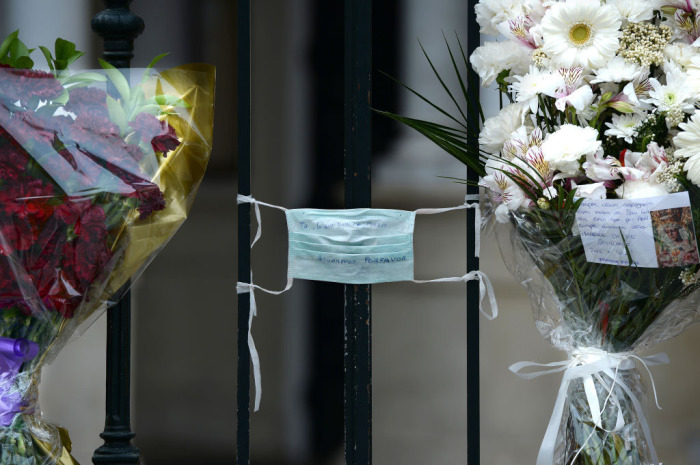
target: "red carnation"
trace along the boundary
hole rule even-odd
[[[0,138],[0,178],[6,181],[15,180],[24,173],[27,166],[29,157],[25,151],[17,147],[13,144],[5,143]]]
[[[74,232],[82,241],[103,242],[107,234],[106,223],[106,214],[101,206],[92,204],[84,210],[74,226]]]
[[[37,70],[17,69],[6,67],[0,67],[0,94],[4,95],[8,100],[13,101],[19,100],[24,106],[33,97],[37,97],[42,100],[50,100],[58,97],[63,93],[64,89],[60,82],[50,73]]]
[[[106,104],[106,99],[107,95],[105,91],[92,87],[80,87],[69,90],[69,99],[64,108],[69,111],[75,114],[78,119],[98,117],[104,118],[108,118],[108,110]]]
[[[74,242],[74,262],[73,262],[75,273],[79,283],[86,289],[92,284],[106,266],[111,258],[112,253],[106,246],[105,241],[94,242],[78,238]]]
[[[161,121],[153,115],[146,113],[140,113],[130,125],[134,129],[140,133],[141,139],[144,143],[150,143],[155,152],[159,152],[165,155],[176,148],[180,145],[175,129],[165,121]]]

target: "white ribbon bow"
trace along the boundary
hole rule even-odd
[[[664,353],[646,357],[640,357],[631,352],[619,353],[610,353],[597,348],[579,348],[572,353],[569,360],[544,364],[525,361],[513,364],[508,368],[522,379],[531,379],[544,375],[564,371],[563,377],[552,415],[538,454],[536,465],[553,465],[556,440],[562,421],[569,385],[575,379],[582,378],[593,423],[599,428],[609,432],[619,431],[625,424],[619,401],[614,393],[615,385],[619,386],[629,397],[635,409],[651,453],[652,465],[661,465],[653,444],[649,427],[643,412],[642,404],[624,380],[618,378],[618,371],[634,369],[636,360],[642,363],[650,377],[656,405],[660,409],[654,380],[648,367],[656,365],[669,363],[668,356]],[[594,382],[594,378],[610,392],[603,403],[603,411],[609,401],[618,406],[616,425],[612,430],[605,430],[602,424],[600,402]],[[542,370],[524,373],[520,370],[533,367],[550,368]],[[574,458],[583,450],[593,433],[591,433]],[[612,384],[608,387],[602,376],[606,376],[612,380]]]

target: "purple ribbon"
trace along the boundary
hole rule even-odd
[[[24,362],[31,360],[36,357],[39,351],[39,344],[22,338],[16,339],[0,337],[0,426],[9,426],[17,415],[22,411],[23,406],[23,390],[16,387],[15,382],[19,373],[19,369]]]

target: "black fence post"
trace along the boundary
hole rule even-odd
[[[250,0],[237,0],[237,52],[238,56],[237,91],[237,126],[238,192],[242,195],[251,195],[250,171],[251,167],[251,82],[250,77],[251,69],[250,30],[251,9]],[[250,354],[248,343],[250,308],[250,293],[240,293],[238,297],[237,360],[237,426],[236,465],[248,465],[250,460]],[[238,281],[248,283],[250,279],[250,232],[251,220],[249,203],[240,203],[238,207]]]
[[[371,80],[372,58],[372,0],[345,0],[345,208],[371,207]],[[371,285],[345,285],[345,351],[344,356],[345,386],[345,465],[369,465],[372,460],[372,399],[371,364]]]
[[[467,458],[467,464],[472,465],[479,465],[480,461],[480,370],[479,303],[479,283],[475,280],[467,282]],[[475,231],[475,210],[467,209],[467,272],[479,270],[479,260],[475,252],[475,239],[477,231]],[[475,7],[478,0],[468,0],[467,34],[467,57],[471,55],[480,42],[479,27],[476,21]],[[479,102],[479,78],[472,67],[468,64],[468,86],[467,91],[471,102]],[[472,113],[468,122],[469,128],[468,143],[475,153],[478,146],[479,123],[478,116]],[[467,195],[479,194],[478,181],[478,174],[473,170],[467,169],[467,178],[470,183],[467,188]]]
[[[107,327],[106,411],[105,428],[100,437],[104,439],[104,444],[95,451],[92,460],[94,464],[126,465],[139,463],[140,457],[139,449],[132,445],[131,441],[135,435],[131,430],[130,421],[130,359],[131,337],[131,295],[128,291],[117,304],[108,310]],[[104,60],[118,68],[128,68],[133,57],[133,40],[144,30],[144,21],[128,9],[132,0],[105,0],[106,8],[92,18],[92,29],[104,39]]]

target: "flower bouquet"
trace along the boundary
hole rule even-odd
[[[158,58],[146,69],[121,72],[102,61],[103,70],[73,73],[67,67],[82,55],[71,42],[57,39],[54,52],[42,47],[50,72],[34,70],[30,52],[14,32],[0,44],[0,460],[2,464],[33,465],[75,464],[66,432],[42,419],[37,403],[39,378],[42,367],[51,361],[79,327],[84,327],[124,293],[128,284],[167,241],[185,219],[203,175],[211,148],[214,69],[205,65],[184,66],[159,73],[152,68]]]
[[[422,133],[479,174],[487,204],[488,224],[493,225],[505,263],[529,291],[537,328],[554,346],[568,352],[569,360],[543,365],[522,362],[510,368],[528,378],[561,370],[565,375],[536,464],[618,465],[660,464],[641,405],[645,396],[641,381],[651,365],[667,362],[663,356],[641,358],[639,351],[676,335],[698,320],[699,257],[696,236],[700,223],[700,14],[694,1],[656,0],[567,0],[562,2],[533,0],[481,0],[475,10],[482,33],[501,36],[477,48],[469,60],[485,86],[495,82],[506,104],[495,117],[485,119],[476,102],[468,102],[467,80],[457,63],[469,67],[464,51],[459,61],[447,45],[465,102],[437,77],[459,109],[457,117],[440,108],[455,124],[451,126],[385,113]],[[468,146],[473,123],[482,122],[478,148]]]

